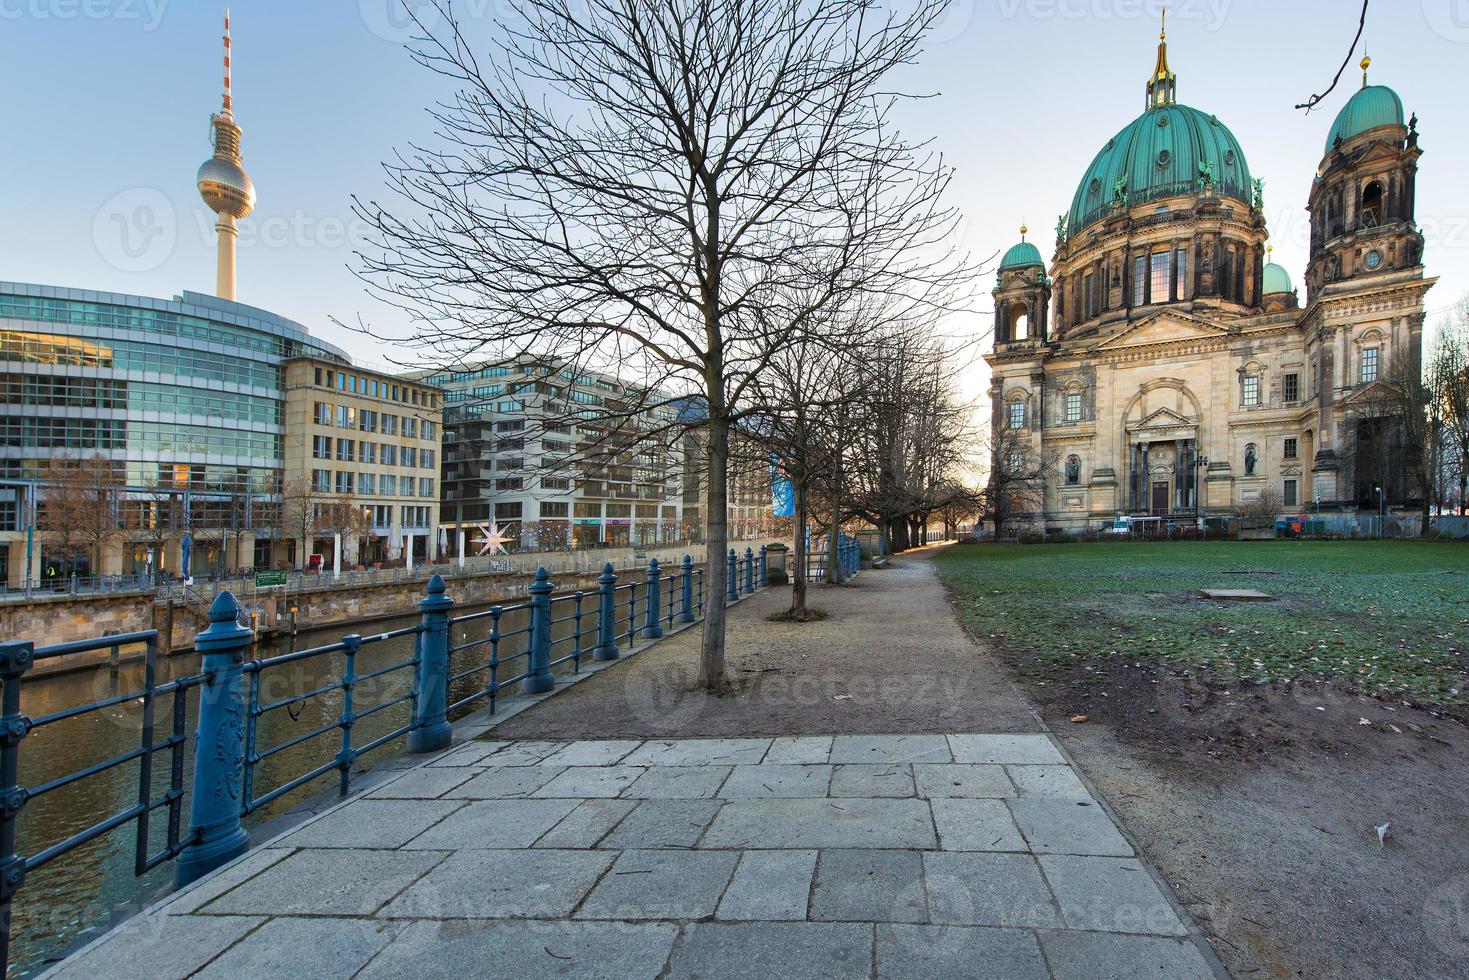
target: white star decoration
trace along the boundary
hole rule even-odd
[[[479,525],[479,529],[481,533],[479,555],[492,554],[507,554],[505,545],[515,539],[506,531],[502,531],[496,522],[492,522],[489,526]]]

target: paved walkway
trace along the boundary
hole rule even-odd
[[[227,976],[782,977],[1215,977],[1170,899],[1046,733],[931,733],[718,738],[486,739],[467,742],[322,814],[136,918],[61,965],[56,976]],[[739,632],[752,604],[736,609],[731,626]],[[559,699],[520,714],[521,726]]]

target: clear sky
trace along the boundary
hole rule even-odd
[[[222,4],[200,0],[0,0],[0,94],[6,141],[0,156],[0,278],[160,296],[214,288],[213,219],[194,191],[195,170],[209,153],[208,116],[220,106]],[[260,203],[242,227],[238,261],[239,300],[291,317],[370,363],[386,360],[383,351],[328,319],[392,321],[349,271],[355,228],[348,195],[381,195],[380,160],[431,130],[423,108],[444,93],[441,81],[409,62],[396,0],[237,0],[232,4],[235,110]],[[1012,245],[1023,219],[1048,259],[1057,215],[1067,209],[1081,173],[1102,144],[1143,109],[1143,84],[1154,62],[1160,0],[957,0],[919,63],[903,73],[903,88],[935,95],[905,111],[905,124],[914,136],[930,136],[958,171],[953,200],[966,214],[964,244],[980,257]],[[1329,83],[1356,28],[1357,0],[1174,0],[1169,5],[1169,48],[1180,101],[1215,114],[1237,134],[1253,174],[1262,177],[1275,256],[1301,285],[1308,228],[1304,204],[1332,117],[1361,81],[1355,58],[1324,105],[1309,116],[1291,107]],[[1428,273],[1442,278],[1427,301],[1434,321],[1469,288],[1469,0],[1373,0],[1363,41],[1374,60],[1371,80],[1393,86],[1420,119],[1422,157],[1416,212],[1426,235]],[[496,0],[458,0],[474,34],[493,36]],[[988,329],[992,276],[986,273],[977,291],[975,326]],[[982,363],[964,379],[970,393],[985,388]]]

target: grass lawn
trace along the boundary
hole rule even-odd
[[[1088,658],[1116,656],[1159,664],[1185,664],[1203,669],[1224,683],[1342,679],[1361,692],[1429,706],[1462,707],[1469,698],[1469,546],[1411,542],[1291,542],[1286,541],[953,546],[936,556],[937,570],[954,595],[960,617],[977,636],[993,636],[1033,674],[1047,676],[1082,665]],[[1277,597],[1275,602],[1219,603],[1199,599],[1199,588],[1254,588]]]

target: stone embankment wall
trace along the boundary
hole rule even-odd
[[[159,629],[160,653],[192,651],[196,634],[208,626],[206,601],[162,603],[149,591],[89,596],[39,596],[26,600],[0,603],[0,640],[29,639],[42,646],[93,638],[108,634]],[[245,598],[242,604],[261,636],[293,629],[345,628],[415,613],[426,588],[424,580],[343,587],[323,587],[278,595],[262,592]],[[511,572],[449,578],[446,589],[459,608],[523,601],[530,577]],[[32,670],[37,673],[74,669],[108,662],[113,652],[104,649],[46,661]],[[595,573],[565,573],[555,579],[558,593],[597,590]],[[121,661],[142,657],[145,647],[137,644],[118,650]],[[628,572],[622,572],[622,582],[632,580]]]

